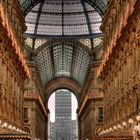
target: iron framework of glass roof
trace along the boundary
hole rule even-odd
[[[48,46],[44,45],[43,49],[42,49],[38,52],[36,57],[35,59],[38,66],[42,81],[45,86],[50,80],[51,80],[55,78],[62,77],[66,77],[71,78],[81,85],[83,84],[88,67],[90,60],[89,52],[88,52],[81,46],[74,44],[63,42],[59,43],[55,43],[51,45]]]
[[[88,3],[92,6],[98,11],[100,15],[103,15],[105,11],[105,10],[108,0],[83,0],[83,1]],[[22,9],[24,15],[28,15],[26,14],[36,5],[42,1],[43,0],[19,0],[21,5]],[[73,2],[75,1],[73,0],[72,0]]]
[[[96,37],[101,35],[102,33],[99,28],[101,24],[102,19],[98,12],[89,4],[85,2],[82,0],[43,0],[43,1],[39,3],[30,10],[25,19],[27,27],[26,36],[34,38],[62,38],[60,37],[67,38],[76,38],[74,37],[84,38],[82,37],[91,38]]]
[[[18,0],[20,1],[23,13],[24,14],[27,27],[27,30],[25,34],[25,40],[26,44],[32,48],[30,54],[32,58],[32,50],[36,52],[36,56],[35,60],[38,66],[40,74],[42,81],[45,85],[51,80],[55,78],[62,77],[66,77],[70,78],[74,80],[82,86],[85,78],[90,60],[89,52],[81,47],[81,45],[74,44],[68,43],[70,42],[66,40],[77,40],[83,44],[91,51],[94,46],[98,45],[101,41],[102,33],[100,30],[101,20],[105,10],[106,5],[108,0]],[[48,45],[49,40],[54,40],[54,43]],[[61,42],[56,43],[58,39]]]

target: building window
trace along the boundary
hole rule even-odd
[[[29,123],[29,109],[28,108],[24,108],[24,123]]]
[[[99,107],[98,110],[98,123],[103,123],[103,107]]]

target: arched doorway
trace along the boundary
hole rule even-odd
[[[70,90],[64,89],[59,89],[52,93],[48,101],[48,106],[50,113],[48,123],[48,139],[53,140],[60,140],[64,139],[65,140],[78,140],[78,130],[77,115],[76,110],[77,112],[78,105],[76,97]]]

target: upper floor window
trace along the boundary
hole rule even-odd
[[[29,123],[29,110],[26,106],[24,109],[24,123]]]
[[[103,123],[103,107],[99,107],[98,110],[98,123]]]

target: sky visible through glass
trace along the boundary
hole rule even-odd
[[[50,120],[51,122],[55,122],[55,92],[50,96],[48,104],[49,111],[50,109]],[[71,97],[72,103],[72,120],[76,120],[76,116],[77,104],[77,100],[74,94],[72,93],[71,92],[72,96],[72,99]]]

